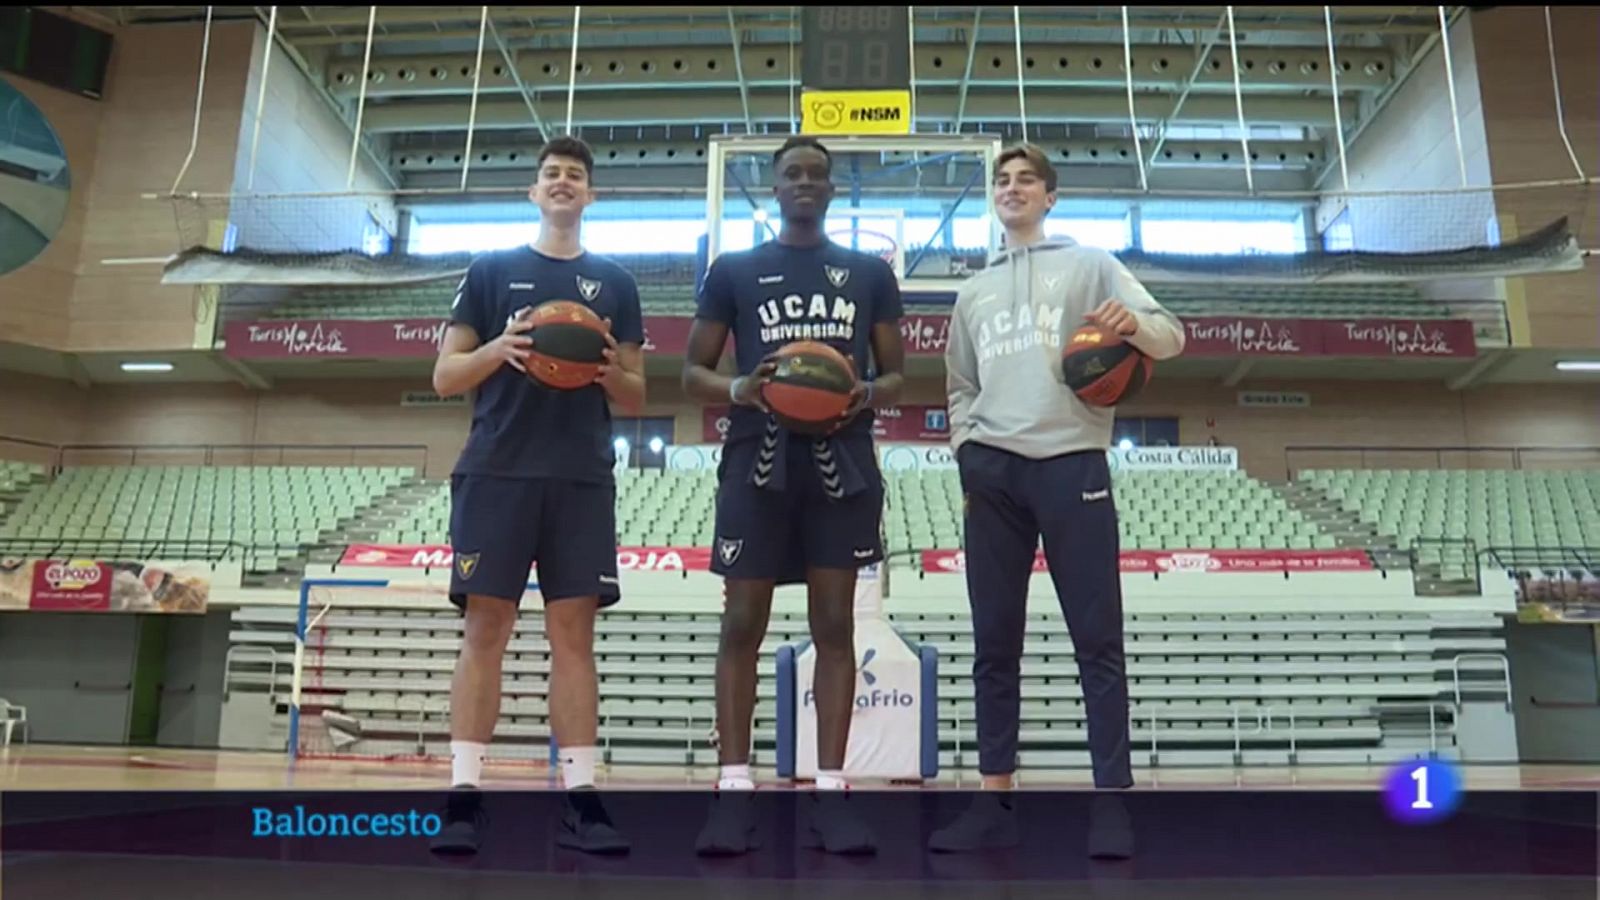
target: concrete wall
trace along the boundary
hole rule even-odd
[[[1473,15],[1478,63],[1494,181],[1500,184],[1574,178],[1576,173],[1561,139],[1555,109],[1542,7],[1499,7]],[[1600,10],[1592,6],[1552,7],[1552,28],[1568,136],[1588,177],[1600,173],[1600,56],[1595,53],[1596,34],[1600,34]],[[1509,289],[1523,304],[1528,342],[1537,347],[1600,349],[1600,263],[1591,258],[1581,272],[1513,279]],[[1508,239],[1541,227],[1562,216],[1568,217],[1584,248],[1600,247],[1600,186],[1574,187],[1499,192],[1497,201],[1504,236]]]
[[[352,138],[349,130],[279,46],[271,46],[264,103],[260,91],[263,69],[268,52],[265,29],[257,27],[251,51],[233,177],[233,191],[238,194],[302,194],[316,192],[383,192],[391,187],[365,154],[359,154],[352,181],[349,165]],[[397,225],[393,199],[374,195],[362,198],[235,199],[230,210],[239,245],[272,250],[326,251],[361,248],[364,229],[373,219],[392,235]],[[259,107],[261,127],[252,174],[251,159]]]
[[[1253,381],[1234,390],[1195,380],[1157,380],[1121,413],[1131,417],[1178,417],[1184,443],[1203,443],[1210,437],[1240,450],[1245,469],[1263,477],[1281,478],[1288,466],[1357,466],[1361,461],[1352,454],[1293,455],[1286,448],[1308,445],[1457,447],[1530,445],[1600,449],[1600,398],[1590,386],[1493,385],[1459,393],[1428,383],[1325,381]],[[400,407],[401,392],[427,389],[426,379],[328,382],[284,381],[265,393],[227,384],[151,385],[103,385],[84,391],[65,383],[0,375],[0,413],[6,417],[5,434],[64,443],[278,445],[418,444],[427,448],[428,474],[446,476],[466,439],[470,407]],[[674,378],[653,378],[649,386],[650,403],[643,415],[674,417],[677,443],[702,442],[702,411],[684,399]],[[1256,409],[1237,406],[1239,389],[1308,392],[1312,406],[1300,409]],[[938,379],[912,378],[904,399],[907,404],[943,404],[943,385]],[[1435,453],[1368,458],[1372,466],[1436,466]],[[1446,465],[1507,466],[1509,456],[1447,457]],[[1600,459],[1591,453],[1540,458],[1547,465],[1596,464]],[[367,454],[357,461],[369,464],[419,464],[418,452],[383,459]],[[76,456],[76,462],[128,462],[126,452]],[[276,463],[278,458],[270,452],[228,458],[232,463]],[[196,451],[193,458],[145,453],[140,460],[173,463],[202,461]],[[341,465],[350,459],[302,455],[288,462]]]
[[[1493,196],[1489,190],[1450,194],[1426,192],[1463,186],[1461,160],[1465,159],[1466,185],[1486,187],[1492,181],[1475,49],[1476,35],[1472,18],[1462,18],[1450,30],[1450,55],[1457,95],[1457,118],[1452,118],[1443,42],[1438,42],[1346,153],[1350,192],[1403,190],[1417,193],[1367,198],[1329,198],[1318,210],[1319,232],[1346,210],[1356,249],[1387,252],[1420,252],[1486,244],[1494,224]],[[1502,295],[1498,280],[1429,282],[1422,286],[1425,295],[1446,299],[1499,299]],[[1334,157],[1335,170],[1324,182],[1324,190],[1338,194],[1345,189]],[[1460,122],[1461,152],[1458,156],[1454,122]]]

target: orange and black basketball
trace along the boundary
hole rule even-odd
[[[604,362],[606,325],[589,307],[574,301],[555,301],[539,305],[532,312],[532,329],[528,334],[532,344],[526,365],[529,375],[544,385],[561,390],[572,390],[591,385]]]
[[[816,341],[800,341],[786,345],[774,354],[777,364],[776,373],[763,385],[762,397],[781,425],[793,431],[810,434],[819,434],[831,431],[837,419],[849,407],[851,394],[856,382],[854,367],[848,358],[832,347]]]
[[[1153,361],[1118,335],[1091,325],[1079,329],[1072,335],[1063,352],[1062,365],[1065,382],[1084,403],[1098,407],[1112,407],[1132,399],[1148,382],[1153,373]]]

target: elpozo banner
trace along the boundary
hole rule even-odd
[[[13,610],[22,611],[203,614],[207,607],[211,585],[209,568],[202,564],[177,562],[109,561],[86,559],[7,559],[0,560],[0,611]]]

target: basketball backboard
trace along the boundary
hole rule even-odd
[[[1002,144],[998,136],[933,134],[835,137],[822,139],[832,158],[836,191],[825,226],[832,240],[865,252],[883,253],[895,268],[907,300],[929,302],[952,296],[967,274],[998,250],[1000,233],[989,188]],[[778,135],[723,135],[710,138],[707,156],[707,265],[722,252],[749,247],[777,236],[779,213],[773,195],[773,155],[792,135]]]

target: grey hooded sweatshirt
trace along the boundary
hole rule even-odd
[[[1118,299],[1137,316],[1138,330],[1127,342],[1157,361],[1179,356],[1185,345],[1184,327],[1174,315],[1162,307],[1119,260],[1104,250],[1082,246],[1069,239],[1053,239],[1033,245],[1004,251],[960,288],[952,317],[946,352],[948,411],[954,449],[971,439],[1033,459],[1110,447],[1115,410],[1086,405],[1065,385],[1061,367],[1062,341],[1085,322],[1085,316],[1107,299]]]

